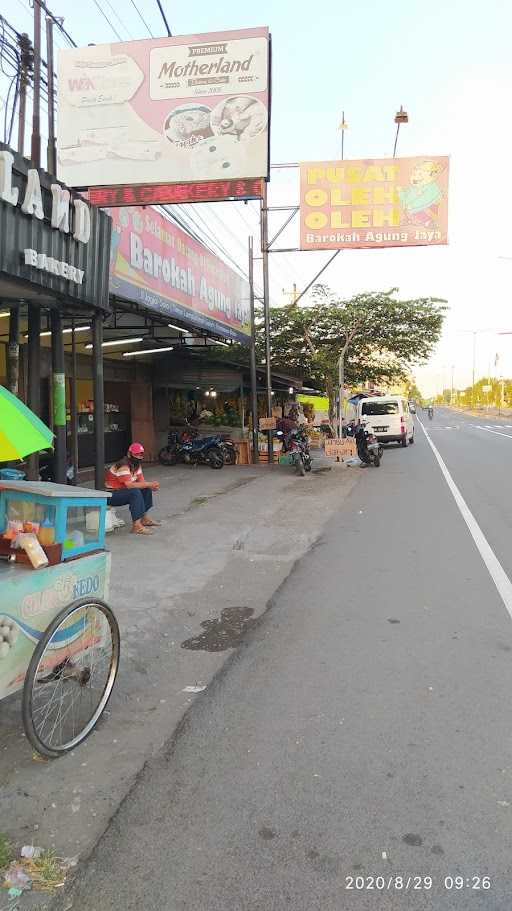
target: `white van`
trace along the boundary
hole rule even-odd
[[[410,443],[414,443],[414,420],[409,408],[408,400],[400,396],[378,396],[361,399],[357,404],[357,417],[371,427],[380,443],[399,442],[404,448]]]

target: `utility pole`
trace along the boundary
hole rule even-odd
[[[251,235],[249,238],[249,272],[250,304],[251,335],[250,358],[251,394],[252,424],[252,462],[257,465],[259,461],[258,438],[258,414],[257,391],[256,348],[255,304],[254,289],[254,270],[253,239]]]
[[[25,138],[26,107],[27,89],[32,72],[33,74],[34,58],[33,49],[28,35],[24,33],[19,36],[18,44],[20,52],[20,73],[18,127],[18,152],[22,155],[24,154]]]
[[[29,406],[36,415],[40,416],[41,406],[40,355],[41,309],[39,305],[30,303],[28,307],[28,359],[27,357]],[[41,70],[41,13],[40,0],[34,0],[34,45],[33,108],[31,147],[31,158],[33,166],[39,168],[41,163],[40,108]],[[39,453],[33,453],[28,460],[28,476],[30,480],[38,480],[39,474]]]
[[[40,109],[41,89],[41,11],[40,0],[34,0],[34,68],[33,91],[33,106],[31,149],[31,159],[35,167],[40,167],[41,163]]]
[[[52,175],[56,175],[56,152],[55,129],[55,112],[54,89],[54,59],[53,36],[53,20],[47,15],[46,20],[47,71],[48,87],[48,132],[47,155],[47,170]]]
[[[263,270],[263,292],[266,366],[267,417],[272,417],[272,387],[271,364],[270,327],[269,273],[268,227],[268,201],[267,182],[263,183],[263,195],[261,201],[261,243]],[[268,463],[273,464],[273,432],[268,430]]]

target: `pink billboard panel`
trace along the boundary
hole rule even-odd
[[[261,178],[268,176],[269,121],[269,33],[266,27],[160,38],[60,50],[58,69],[58,177],[69,186],[82,187],[189,182],[208,180]]]
[[[176,225],[148,206],[111,209],[112,235],[110,265],[110,291],[172,321],[178,319],[192,327],[245,344],[250,343],[250,309],[249,286],[245,280]]]
[[[442,156],[426,156],[414,158],[310,162],[301,164],[300,210],[301,228],[301,250],[428,246],[448,243],[448,200],[449,158]]]

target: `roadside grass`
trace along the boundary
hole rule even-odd
[[[10,843],[6,835],[0,832],[0,871],[9,866],[14,857],[14,853]]]

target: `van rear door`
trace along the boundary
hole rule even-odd
[[[395,400],[381,401],[383,400],[363,400],[361,403],[361,419],[368,423],[376,434],[383,437],[390,436],[396,436],[400,434],[400,409],[399,402]]]

